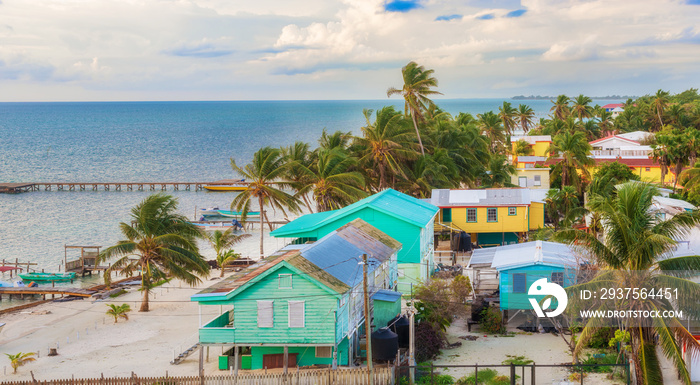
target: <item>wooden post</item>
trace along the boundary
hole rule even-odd
[[[237,378],[238,375],[239,363],[239,347],[236,345],[234,348],[234,374]]]
[[[200,383],[203,385],[204,367],[203,368],[204,360],[204,350],[202,346],[200,346],[199,351],[200,349],[199,360],[199,372],[198,372],[200,379]]]
[[[415,320],[413,308],[413,304],[411,302],[411,306],[409,309],[410,314],[409,333],[409,358],[408,362],[410,369],[410,384],[415,384]]]
[[[288,373],[289,357],[288,346],[285,345],[283,349],[284,353],[283,363],[283,367],[284,371],[283,371],[285,375]]]
[[[368,384],[373,385],[372,367],[371,336],[371,330],[369,308],[368,280],[367,276],[368,270],[367,254],[363,254],[363,280],[364,302],[365,323],[366,345],[367,360],[368,374]]]

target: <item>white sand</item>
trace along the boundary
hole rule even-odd
[[[109,301],[96,302],[91,299],[45,304],[20,312],[4,315],[0,319],[6,325],[0,332],[0,379],[13,381],[31,379],[30,370],[38,380],[74,378],[115,377],[128,377],[133,372],[138,376],[146,377],[172,375],[197,375],[199,364],[198,351],[178,365],[170,365],[174,352],[179,353],[196,342],[199,323],[199,305],[190,301],[190,296],[203,288],[219,281],[206,279],[198,288],[191,288],[177,280],[156,289],[151,294],[150,312],[138,313],[142,294],[134,288],[129,289],[129,293]],[[14,354],[20,352],[39,352],[39,358],[21,367],[14,376],[5,353]],[[120,320],[116,325],[112,318],[106,315],[107,303],[130,303],[132,310],[129,321]],[[259,237],[254,231],[254,235],[235,247],[236,251],[257,260],[259,246]],[[205,374],[221,373],[218,369],[218,357],[221,353],[221,348],[210,348],[209,362],[205,364]],[[220,306],[202,306],[202,322],[206,323],[220,313]],[[284,245],[284,241],[265,236],[265,253],[269,254]],[[57,347],[59,355],[52,357],[47,356],[49,347]],[[213,252],[202,247],[202,252],[208,259],[213,259]],[[220,270],[212,270],[212,277],[218,277]]]
[[[572,362],[571,356],[565,343],[561,337],[550,334],[517,334],[512,337],[498,337],[478,332],[478,325],[474,325],[470,334],[463,320],[457,320],[448,330],[448,339],[450,343],[462,342],[462,346],[452,349],[445,349],[435,362],[435,365],[499,365],[510,356],[523,356],[539,365],[550,364],[568,364]],[[567,370],[558,368],[536,368],[536,384],[558,384],[563,381],[567,381],[569,374]],[[441,373],[450,375],[456,379],[474,374],[474,368],[452,368],[441,370]],[[584,382],[588,384],[607,384],[620,383],[620,381],[615,382],[606,379],[604,374],[588,374]],[[457,337],[466,335],[479,336],[476,341],[463,340]],[[509,368],[492,368],[504,375],[509,375]],[[525,369],[525,383],[530,384],[530,371]],[[516,374],[522,377],[522,369],[518,369]],[[521,378],[517,383],[523,383]]]

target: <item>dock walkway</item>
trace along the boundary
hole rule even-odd
[[[170,189],[177,191],[183,190],[188,191],[203,191],[207,185],[244,185],[248,182],[243,182],[239,180],[222,180],[210,182],[102,182],[34,182],[12,183],[0,183],[0,193],[18,193],[36,191],[144,191],[166,191]]]
[[[48,294],[54,295],[69,296],[90,297],[98,291],[94,290],[74,288],[38,287],[0,287],[0,300],[3,294],[20,296],[27,295],[40,295],[44,296]]]

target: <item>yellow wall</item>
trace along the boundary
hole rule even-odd
[[[477,222],[466,222],[466,214],[467,208],[461,207],[452,207],[452,223],[457,227],[467,232],[472,233],[510,232],[524,232],[528,231],[528,223],[527,206],[511,206],[516,208],[516,215],[508,216],[508,207],[497,207],[498,211],[497,222],[487,222],[487,207],[477,207]]]
[[[533,147],[534,152],[533,156],[549,156],[548,151],[547,151],[551,143],[552,142],[544,141],[537,141],[535,145]]]
[[[528,180],[527,188],[536,189],[550,189],[550,172],[549,168],[516,168],[516,174],[511,175],[511,183],[519,187],[519,177],[523,176],[527,178]],[[540,186],[536,186],[534,183],[534,176],[539,174],[540,178]]]
[[[660,166],[650,166],[648,171],[646,171],[646,167],[631,167],[632,171],[637,175],[640,176],[641,181],[645,182],[656,183],[661,183],[661,170]],[[672,184],[675,179],[675,175],[669,170],[666,175],[665,180],[666,184]],[[598,167],[594,166],[591,166],[587,168],[592,177],[598,171]]]
[[[544,227],[544,214],[545,204],[540,202],[532,202],[530,209],[529,222],[529,226],[531,230],[538,229]]]

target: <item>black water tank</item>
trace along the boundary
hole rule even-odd
[[[381,328],[371,334],[372,348],[372,356],[373,360],[384,361],[395,361],[398,350],[398,335],[387,328]]]
[[[410,326],[410,321],[404,314],[395,318],[388,323],[391,325],[391,330],[398,335],[398,342],[400,348],[409,348]]]

